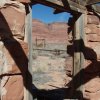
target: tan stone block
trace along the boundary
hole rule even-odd
[[[87,41],[92,42],[100,42],[100,36],[97,34],[90,34],[86,35],[86,37]]]
[[[27,70],[28,64],[28,60],[27,56],[28,52],[28,47],[27,43],[26,43],[22,41],[18,42],[20,41],[15,41],[7,40],[4,44],[2,49],[1,52],[0,67],[0,75],[4,74],[8,74],[21,73],[25,74],[25,73]]]
[[[95,93],[99,91],[100,91],[100,78],[94,78],[90,80],[85,84],[85,91],[91,93]]]
[[[10,76],[9,80],[7,81],[4,87],[4,88],[6,91],[6,93],[2,96],[2,100],[23,100],[24,98],[24,85],[22,76],[18,75],[20,76],[15,75],[14,76]]]
[[[87,18],[87,23],[90,24],[96,24],[96,25],[100,24],[99,18],[97,16],[93,15],[88,15]]]
[[[100,100],[100,91],[99,91],[95,93],[91,93],[85,92],[84,94],[85,100]]]
[[[9,41],[5,43],[5,50],[4,51],[6,59],[6,64],[7,62],[6,67],[8,67],[8,73],[12,73],[10,74],[15,73],[25,73],[27,69],[28,65],[28,60],[27,56],[28,52],[28,47],[27,43],[23,42],[17,42],[19,41],[15,42],[17,41],[13,42],[15,41]]]

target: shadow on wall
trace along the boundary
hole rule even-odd
[[[5,24],[6,30],[7,31],[0,29],[0,33],[5,33],[9,33],[9,39],[8,37],[4,38],[3,35],[4,34],[0,34],[1,36],[1,40],[4,44],[4,45],[9,52],[11,56],[14,60],[16,64],[20,70],[21,73],[24,80],[24,85],[27,90],[33,95],[33,98],[37,98],[39,100],[60,100],[67,99],[72,98],[70,99],[76,98],[80,98],[80,96],[75,95],[71,95],[71,87],[67,88],[68,89],[64,88],[60,88],[53,90],[48,91],[44,90],[40,90],[35,87],[32,83],[32,77],[30,73],[29,73],[27,68],[28,66],[28,61],[27,57],[22,48],[19,42],[13,38],[12,32],[11,31],[6,20],[1,12],[0,13],[0,18],[2,19],[4,26]],[[97,61],[97,56],[93,49],[89,48],[85,46],[83,40],[76,40],[78,41],[73,41],[74,45],[69,45],[67,48],[67,53],[71,55],[73,57],[74,52],[81,52],[83,53],[86,60],[91,60],[91,64],[86,67],[86,68],[81,70],[77,75],[73,77],[72,82],[71,80],[69,84],[73,84],[73,82],[77,81],[80,76],[81,73],[84,73],[83,81],[75,86],[74,88],[74,92],[75,94],[79,94],[82,95],[81,91],[76,91],[78,87],[81,87],[79,86],[83,85],[95,77],[99,75],[100,77],[100,62]],[[19,60],[19,56],[17,55],[20,51],[21,55],[24,59],[23,61]],[[4,76],[11,76],[15,74],[10,73],[12,74],[8,74],[0,76],[1,79]],[[77,50],[77,45],[80,45],[81,46],[80,50]],[[87,74],[92,74],[89,77],[86,76]],[[15,50],[12,48],[16,46]],[[93,72],[96,71],[96,73],[94,74],[91,73],[95,73]],[[27,82],[27,76],[29,80]],[[16,51],[16,55],[15,53]],[[98,69],[96,70],[94,69]]]
[[[32,94],[33,94],[32,90],[31,86],[32,88],[32,77],[28,70],[28,59],[21,45],[18,41],[13,38],[13,36],[12,31],[11,31],[9,26],[4,16],[0,10],[0,20],[2,24],[4,27],[1,26],[0,31],[0,36],[1,40],[0,41],[3,42],[3,43],[5,47],[8,51],[14,61],[16,65],[20,71],[18,72],[12,72],[1,75],[0,74],[0,79],[1,79],[5,76],[11,76],[18,75],[22,75],[23,79],[23,82],[26,89]],[[29,13],[28,9],[26,10],[27,14]],[[26,7],[27,9],[27,5],[25,5]]]
[[[78,88],[82,85],[83,85],[89,81],[97,76],[100,76],[100,62],[98,61],[97,60],[97,56],[93,49],[86,47],[85,46],[83,40],[75,40],[77,41],[73,41],[74,45],[68,45],[67,48],[67,53],[71,55],[73,58],[74,52],[82,52],[86,60],[90,60],[91,62],[91,64],[90,64],[80,71],[77,75],[73,77],[72,81],[71,81],[67,84],[65,84],[69,86],[69,88],[60,88],[53,90],[40,90],[36,89],[35,85],[33,88],[34,92],[34,99],[35,97],[39,99],[37,100],[57,100],[72,99],[80,99],[83,94],[81,91],[77,91]],[[81,74],[82,76],[83,74],[82,80],[84,81],[78,82]],[[81,48],[77,50],[77,45],[80,45]],[[76,83],[78,84],[74,86],[74,83]],[[74,89],[72,92],[73,87]]]
[[[82,85],[83,85],[89,81],[97,76],[100,76],[100,62],[98,61],[97,60],[97,55],[94,50],[85,46],[83,40],[77,40],[72,42],[75,44],[73,45],[68,46],[68,52],[67,50],[68,54],[70,54],[72,57],[74,54],[74,52],[79,52],[83,53],[85,60],[88,60],[92,62],[87,66],[81,70],[80,71],[77,75],[73,77],[72,82],[71,80],[69,84],[72,84],[77,82],[79,83],[76,83],[78,84],[74,86],[74,90],[76,90]],[[81,82],[78,82],[78,79],[79,79],[80,75],[84,76],[81,78]],[[77,45],[81,46],[80,47],[80,49],[77,49]],[[75,92],[74,93],[75,95]]]
[[[77,53],[78,52],[83,54],[85,59],[85,60],[89,60],[91,63],[87,66],[84,65],[84,68],[80,70],[80,71],[77,75],[73,76],[72,82],[71,80],[68,84],[65,85],[68,86],[70,87],[68,88],[59,88],[52,90],[41,90],[37,89],[33,84],[33,92],[34,98],[37,98],[37,100],[57,100],[72,99],[79,99],[83,98],[83,94],[82,92],[77,90],[78,88],[88,82],[92,79],[98,76],[100,76],[100,62],[98,61],[97,60],[97,56],[96,52],[92,49],[88,47],[86,47],[83,40],[82,39],[78,40],[77,40],[71,39],[73,40],[68,41],[74,44],[73,45],[69,45],[67,46],[67,50],[66,52],[73,57],[74,57],[74,53]],[[73,38],[74,36],[73,32],[72,32],[74,28],[73,29],[75,21],[79,18],[80,14],[77,14],[77,16],[75,16],[69,19],[68,25],[70,26],[68,30],[69,35],[71,32],[72,34]],[[67,1],[63,0],[62,0],[63,2],[63,3]],[[78,82],[80,78],[82,79],[80,80],[82,81]],[[80,48],[80,49],[78,48],[77,50],[78,45]],[[77,83],[75,86],[74,83]],[[74,14],[75,13],[71,14],[74,15]]]

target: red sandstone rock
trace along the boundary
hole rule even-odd
[[[24,38],[24,33],[25,19],[25,12],[24,12],[19,9],[20,10],[16,10],[16,6],[15,9],[13,6],[9,6],[5,8],[3,8],[1,9],[0,20],[1,26],[0,24],[0,29],[3,29],[1,30],[0,31],[0,35],[1,33],[2,38],[9,38],[13,36],[17,38],[22,39]]]
[[[24,10],[20,9],[21,8],[16,8],[16,6],[14,6],[10,5],[6,7],[1,9],[0,20],[1,25],[0,26],[0,36],[2,40],[7,39],[9,40],[5,40],[3,44],[4,47],[2,48],[3,50],[4,56],[5,56],[7,61],[5,62],[8,64],[5,64],[9,67],[6,69],[11,69],[7,71],[10,71],[10,73],[18,73],[22,71],[24,72],[27,68],[27,62],[28,64],[27,58],[28,48],[27,43],[26,43],[23,41],[18,41],[13,38],[15,38],[23,40],[24,39],[24,35],[25,21],[25,9],[24,5],[20,4],[18,4],[18,7],[22,6]],[[4,72],[4,74],[7,73],[9,72]]]
[[[86,41],[85,46],[91,48],[92,50],[95,46],[99,46],[99,43],[97,42],[90,42],[86,40],[85,43]]]
[[[100,78],[94,78],[90,80],[85,84],[85,91],[90,93],[94,93],[100,91]]]
[[[19,42],[18,40],[18,42],[14,41],[7,41],[5,44],[5,49],[4,50],[5,56],[9,65],[7,69],[8,69],[8,72],[6,73],[17,74],[15,73],[20,73],[25,74],[26,70],[27,72],[28,62],[27,54],[28,52],[28,48],[27,43],[23,42]],[[9,69],[10,66],[10,71]]]
[[[25,32],[24,34],[25,24],[25,17],[26,13],[25,12],[25,8],[23,4],[18,3],[18,5],[13,3],[14,4],[9,4],[3,8],[0,9],[1,13],[0,14],[0,48],[0,61],[3,63],[0,63],[0,67],[2,67],[2,71],[0,70],[1,71],[0,74],[2,77],[1,83],[0,84],[3,94],[1,95],[2,99],[3,100],[23,100],[24,96],[24,87],[23,78],[25,78],[28,65],[27,52],[28,54],[28,47],[27,43],[24,42],[24,38]],[[11,74],[23,74],[21,75],[13,75]],[[21,8],[20,10],[20,6],[21,4]],[[5,76],[6,74],[6,78],[5,80]]]
[[[38,39],[38,37],[41,38],[45,38],[48,33],[49,35],[49,32],[48,25],[45,24],[37,20],[33,20],[32,23],[33,29],[32,27],[33,35],[33,39],[37,37]]]
[[[95,93],[91,93],[85,92],[84,95],[84,99],[87,100],[100,100],[100,91],[99,91]]]
[[[84,95],[85,100],[100,100],[100,91],[93,93],[85,92]]]
[[[88,15],[87,18],[87,24],[96,24],[96,25],[100,24],[99,22],[99,18],[97,16],[93,15]]]
[[[2,63],[3,61],[4,65],[2,68],[3,68],[2,73],[0,73],[0,75],[5,74],[3,75],[7,74],[5,75],[10,74],[21,74],[19,73],[23,74],[24,77],[27,70],[28,64],[27,56],[26,56],[28,52],[27,50],[28,50],[27,46],[28,45],[23,42],[18,43],[13,41],[9,41],[5,43],[6,47],[7,48],[3,48],[3,54],[4,52]]]
[[[6,91],[6,93],[2,96],[2,100],[23,100],[24,98],[24,85],[22,76],[18,75],[13,75],[15,76],[10,76],[9,80],[7,81],[4,87]]]
[[[100,42],[100,36],[99,36],[96,34],[89,34],[86,36],[87,40],[87,41],[92,42]]]
[[[100,45],[99,46],[100,42],[100,30],[99,26],[100,22],[98,18],[99,17],[96,17],[93,13],[90,15],[88,15],[88,22],[86,30],[87,35],[86,33],[85,37],[86,39],[85,43],[85,47],[90,49],[88,50],[91,51],[86,53],[88,57],[88,60],[85,61],[84,76],[84,80],[85,86],[84,84],[85,88],[84,97],[86,100],[99,100],[100,98],[100,76],[99,78],[100,74],[100,60],[99,62],[100,56],[100,49],[99,51]]]
[[[68,31],[67,33],[68,29],[68,25],[65,23],[61,23],[61,22],[49,24],[45,24],[39,21],[35,20],[33,20],[33,40],[35,43],[36,38],[39,39],[46,39],[44,40],[48,43],[67,43],[68,37]]]
[[[100,27],[99,29],[98,25],[92,24],[88,24],[86,28],[86,33],[89,34],[98,34],[99,36],[100,32]]]
[[[100,96],[100,92],[99,91],[100,85],[99,78],[96,78],[92,80],[91,79],[95,77],[98,77],[100,70],[100,62],[96,60],[100,58],[98,57],[99,53],[99,47],[100,49],[98,38],[90,35],[88,37],[87,35],[87,40],[91,41],[92,39],[92,43],[87,41],[86,47],[88,44],[90,49],[91,47],[94,51],[92,52],[95,52],[94,55],[97,55],[97,57],[92,56],[95,58],[95,61],[88,61],[88,62],[85,66],[85,76],[87,81],[85,82],[87,83],[85,88],[86,90],[86,97],[87,97],[91,100],[99,100]],[[37,22],[33,22],[33,39],[40,38],[45,38],[48,42],[65,43],[68,38],[68,35],[66,31],[68,27],[68,25],[64,23],[55,23],[48,25],[46,25],[40,22],[36,21]],[[19,73],[21,72],[25,74],[25,72],[27,68],[27,61],[26,57],[27,51],[27,44],[23,42],[20,42],[18,43],[14,41],[7,41],[3,44],[6,46],[6,49],[4,49],[4,52],[9,63],[12,68],[13,69],[9,72],[12,73]],[[5,19],[2,17],[1,19],[0,17],[0,23],[2,23],[2,25],[0,27],[3,30],[1,31],[0,32],[1,37],[3,32],[4,33],[3,37],[10,38],[8,37],[14,36],[18,38],[24,38],[23,34],[19,34],[24,32],[23,31],[25,13],[21,14],[23,13],[16,12],[16,10],[9,7],[7,8],[1,10],[1,11],[4,16],[5,16]],[[3,100],[22,100],[23,98],[23,85],[22,76],[11,76],[5,85],[6,91],[7,89],[7,93],[4,97],[3,95]],[[89,34],[95,33],[96,36],[99,32],[98,33],[98,28],[93,28],[96,26],[93,24],[100,24],[98,19],[96,16],[90,15],[88,17],[89,31],[88,29],[86,33],[91,33]],[[65,65],[66,70],[66,74],[68,75],[72,74],[72,58],[66,58],[66,67]],[[17,25],[15,29],[14,31],[13,25],[15,28],[14,24]],[[88,57],[89,55],[89,51],[86,53]],[[7,34],[5,33],[10,33],[12,30],[12,34]],[[16,91],[11,91],[15,89],[16,87]],[[91,56],[92,54],[90,54],[90,58],[91,60]],[[6,24],[6,22],[5,20],[6,18],[7,22]],[[18,15],[16,16],[12,16],[14,15]],[[8,19],[12,19],[12,21],[10,20]],[[57,76],[56,79],[58,76],[56,74],[55,75]],[[58,81],[57,81],[58,83],[59,79],[58,77]],[[9,29],[8,27],[9,25]],[[95,86],[96,84],[96,88]],[[13,15],[12,14],[13,12]],[[2,15],[0,16],[1,17]],[[21,33],[18,33],[19,32]],[[12,60],[13,59],[15,60]]]

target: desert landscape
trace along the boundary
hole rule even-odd
[[[74,48],[73,43],[73,39],[72,32],[69,32],[69,30],[70,26],[66,23],[59,22],[55,22],[50,24],[46,24],[38,20],[34,19],[33,20],[33,65],[33,82],[36,87],[41,90],[45,90],[50,91],[55,90],[59,90],[66,94],[68,92],[64,92],[64,89],[67,90],[71,87],[71,83],[74,78],[72,72],[73,74],[73,52]],[[84,92],[83,90],[84,99],[89,100],[95,100],[99,98],[100,91],[100,76],[99,78],[100,72],[100,61],[99,63],[100,57],[100,50],[99,52],[100,44],[100,22],[98,17],[91,12],[89,12],[87,16],[87,23],[85,26],[85,38],[83,51],[84,59],[84,75],[83,80]],[[78,77],[77,75],[74,77]],[[96,84],[96,88],[95,86]]]

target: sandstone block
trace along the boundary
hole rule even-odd
[[[3,63],[4,64],[0,63],[1,64],[0,67],[2,68],[2,72],[1,70],[2,74],[1,72],[0,75],[3,74],[9,74],[22,73],[22,74],[26,72],[28,65],[28,61],[27,57],[28,49],[27,43],[20,41],[22,42],[13,41],[7,40],[9,41],[4,42],[3,49],[2,47],[3,51],[1,52],[2,54],[2,59],[1,59]]]
[[[100,36],[97,34],[90,34],[86,35],[86,37],[87,41],[94,42],[100,42]]]
[[[100,29],[98,25],[92,24],[87,24],[86,31],[87,34],[96,34],[100,35]]]
[[[90,24],[96,24],[96,25],[100,24],[99,18],[97,16],[93,15],[88,15],[87,18],[87,23]]]
[[[16,7],[10,6],[6,7],[1,9],[0,18],[0,30],[1,28],[0,33],[0,37],[3,38],[11,38],[12,36],[17,38],[22,39],[24,38],[24,34],[25,22],[25,14],[26,14],[23,10],[22,13],[20,9],[16,9]],[[23,5],[23,9],[26,9],[24,7]]]
[[[84,95],[84,99],[87,100],[100,100],[100,91],[99,91],[95,93],[91,93],[85,92]]]
[[[100,78],[94,78],[90,80],[85,84],[85,91],[91,93],[95,93],[99,91],[100,91]]]
[[[5,92],[3,96],[2,94],[2,100],[23,100],[24,98],[24,85],[22,76],[18,76],[17,75],[13,76],[10,76],[9,80],[8,80],[3,88],[5,89],[6,93]]]
[[[37,20],[33,20],[32,25],[33,23],[33,30],[32,28],[33,34],[33,39],[34,43],[37,37],[37,39],[41,39],[41,38],[45,40],[45,42],[50,43],[67,43],[68,37],[68,24],[59,22],[55,23],[48,24],[44,24],[43,22]]]

